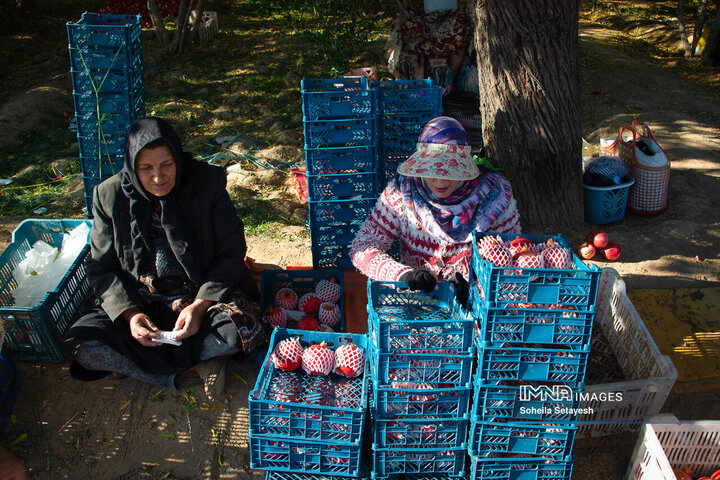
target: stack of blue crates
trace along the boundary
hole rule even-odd
[[[414,151],[419,134],[426,122],[442,113],[441,89],[433,85],[431,80],[392,81],[377,82],[372,85],[364,76],[333,79],[302,79],[302,96],[310,227],[314,268],[352,268],[349,256],[350,246],[358,230],[371,211],[379,194],[396,171],[398,165]]]
[[[361,460],[363,435],[366,419],[369,375],[366,367],[361,375],[351,378],[332,373],[328,376],[309,374],[300,369],[285,371],[275,368],[271,356],[275,346],[283,340],[293,337],[298,338],[303,348],[323,342],[333,351],[343,344],[354,343],[367,352],[367,335],[275,328],[269,344],[269,351],[259,372],[255,386],[249,395],[249,439],[251,467],[294,477],[321,475],[359,478],[362,468]]]
[[[378,82],[372,87],[376,90],[379,126],[378,131],[378,164],[380,168],[380,179],[381,189],[394,176],[398,166],[410,156],[415,150],[418,137],[424,126],[428,121],[442,114],[442,89],[434,85],[431,79],[419,79],[415,80],[387,81]]]
[[[349,257],[350,245],[356,233],[374,205],[377,194],[377,171],[374,97],[366,78],[342,78],[338,79],[302,79],[302,95],[309,210],[313,263],[314,268],[347,268],[352,266]]]
[[[473,363],[475,355],[473,343],[474,318],[457,303],[453,286],[441,281],[430,294],[409,290],[405,282],[368,281],[368,319],[370,362],[372,385],[370,414],[373,421],[372,445],[373,457],[371,476],[376,479],[415,478],[419,475],[441,475],[447,477],[462,477],[465,471]]]
[[[570,480],[573,463],[572,450],[577,427],[579,397],[584,384],[600,271],[596,266],[589,267],[573,254],[573,269],[501,268],[480,257],[476,244],[483,236],[492,234],[475,233],[474,237],[470,279],[470,302],[476,321],[477,366],[474,376],[474,392],[468,448],[470,456],[472,478],[477,480],[523,478]],[[521,235],[534,243],[544,243],[550,236]],[[553,236],[554,242],[566,248],[569,243],[561,236]],[[507,245],[518,235],[512,234],[499,234]]]
[[[88,216],[92,215],[92,192],[95,186],[119,171],[123,164],[124,138],[130,124],[145,114],[143,76],[143,65],[140,15],[100,14],[85,12],[79,21],[67,23],[73,92],[82,175]]]

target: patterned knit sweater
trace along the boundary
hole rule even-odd
[[[396,281],[402,274],[413,269],[423,269],[431,272],[439,279],[448,279],[458,272],[468,279],[471,253],[471,240],[463,243],[446,242],[433,236],[424,229],[413,212],[409,211],[403,201],[402,195],[395,185],[395,181],[390,181],[378,200],[375,207],[358,232],[353,242],[350,254],[353,264],[365,275],[373,280]],[[487,231],[498,233],[520,233],[521,227],[516,200],[512,197],[507,208],[490,227]],[[387,253],[396,237],[400,239],[400,252],[402,264]],[[509,182],[503,177],[503,188],[511,189]]]

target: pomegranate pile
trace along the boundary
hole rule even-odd
[[[331,372],[342,377],[353,378],[359,376],[364,372],[365,356],[364,349],[353,343],[345,343],[332,350],[325,341],[309,345],[304,349],[298,337],[290,337],[277,343],[271,355],[271,359],[275,368],[284,371],[294,371],[300,368],[309,375],[328,376]]]
[[[585,241],[579,246],[578,251],[579,256],[585,260],[589,260],[595,257],[596,254],[600,254],[608,261],[613,261],[618,259],[622,252],[620,245],[615,242],[611,241],[607,233],[600,231],[591,231],[586,237]]]
[[[330,279],[321,279],[316,285],[314,291],[307,292],[301,295],[291,288],[287,287],[279,289],[275,294],[273,304],[264,311],[264,319],[270,326],[282,328],[293,328],[303,330],[333,332],[340,328],[341,312],[339,305],[342,295],[342,288],[335,278],[331,277]]]
[[[479,240],[477,246],[480,257],[500,268],[513,267],[548,269],[569,269],[574,268],[572,253],[569,248],[562,247],[550,237],[546,242],[536,243],[519,235],[508,244],[498,235],[486,235]]]

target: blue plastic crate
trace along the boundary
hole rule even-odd
[[[411,416],[447,418],[462,417],[469,413],[472,388],[470,383],[460,387],[439,387],[435,384],[427,384],[404,382],[399,382],[394,386],[380,386],[375,380],[375,365],[371,358],[370,366],[373,377],[373,386],[371,403],[373,416],[378,419],[395,418],[399,416]]]
[[[485,235],[498,235],[508,244],[518,235],[514,234],[490,234],[474,232],[473,239],[470,279],[470,289],[478,288],[478,300],[483,303],[484,308],[503,308],[512,307],[519,303],[532,304],[537,308],[545,308],[549,306],[588,312],[595,312],[597,290],[601,271],[596,265],[588,266],[573,253],[574,269],[501,268],[481,258],[478,252],[477,241]],[[568,246],[567,240],[560,236],[526,235],[521,235],[535,243],[545,242],[552,237],[560,246]]]
[[[337,225],[319,226],[316,222],[310,232],[311,241],[313,246],[319,249],[324,249],[347,248],[348,252],[358,230],[360,230],[360,225],[353,224],[343,225]]]
[[[310,148],[345,147],[360,146],[374,146],[375,142],[375,119],[345,119],[343,120],[332,120],[310,121],[304,122],[305,147]]]
[[[377,197],[377,189],[376,185],[377,177],[374,171],[367,173],[354,173],[311,175],[307,175],[307,179],[309,200],[316,201],[341,200],[372,198]]]
[[[379,136],[381,141],[389,140],[397,136],[414,136],[416,141],[424,126],[432,119],[436,117],[432,112],[411,112],[409,113],[404,112],[400,113],[388,113],[380,117],[379,126]]]
[[[295,291],[299,297],[306,293],[315,292],[315,288],[318,282],[322,280],[333,280],[339,283],[342,294],[338,305],[341,313],[341,318],[339,324],[334,328],[338,331],[344,331],[345,327],[345,311],[344,294],[343,271],[336,269],[314,270],[304,269],[299,270],[263,270],[261,277],[261,299],[260,304],[262,312],[273,305],[275,295],[281,288],[289,288]]]
[[[266,473],[265,480],[337,480],[345,477],[333,475],[307,473],[301,472],[287,472],[268,470]],[[370,477],[369,472],[364,470],[360,474],[357,478],[359,479],[366,480]],[[436,480],[434,479],[427,479],[430,480]]]
[[[399,382],[410,382],[436,384],[446,387],[455,386],[461,386],[471,381],[474,356],[474,351],[464,355],[450,354],[414,353],[410,354],[380,353],[372,347],[371,352],[376,366],[375,370],[377,373],[375,379],[379,387],[390,386]]]
[[[120,70],[87,70],[83,69],[79,70],[72,70],[71,75],[73,86],[73,93],[80,95],[95,95],[95,93],[115,93],[138,92],[143,88],[143,70],[141,65],[140,71],[135,72]]]
[[[375,156],[375,147],[369,146],[363,146],[359,147],[337,148],[305,149],[306,165],[306,170],[309,175],[316,175],[346,173],[375,173],[377,170],[377,164]]]
[[[562,460],[554,461],[549,461],[545,459],[536,459],[493,457],[481,457],[470,455],[470,477],[474,480],[570,480],[574,463],[574,457],[568,457]]]
[[[361,198],[363,199],[345,200],[315,201],[309,199],[309,219],[311,232],[316,226],[330,226],[361,225],[367,219],[375,205],[377,200],[374,198]]]
[[[492,456],[496,454],[507,454],[531,457],[541,457],[562,460],[571,454],[575,436],[578,428],[576,424],[544,424],[502,423],[484,422],[482,417],[472,417],[470,425],[470,432],[468,438],[468,454],[483,457]]]
[[[406,448],[382,448],[373,444],[373,469],[371,473],[372,478],[381,478],[389,476],[393,478],[404,477],[408,474],[446,474],[450,476],[463,476],[467,450],[465,444],[460,447]]]
[[[302,96],[302,101],[303,117],[305,121],[359,118],[372,118],[375,112],[374,103],[374,97],[370,91],[366,90],[353,90],[341,91],[307,92],[303,91]]]
[[[400,82],[417,82],[415,83],[385,82],[378,82],[374,86],[378,99],[378,112],[380,116],[390,113],[405,112],[427,112],[434,118],[441,115],[442,111],[442,88],[428,85],[432,85],[432,81],[428,80],[412,80]]]
[[[86,275],[84,261],[89,254],[89,243],[80,253],[54,291],[48,293],[37,305],[30,307],[15,307],[11,292],[17,285],[12,274],[15,267],[25,258],[25,254],[37,240],[42,240],[55,247],[61,247],[63,233],[67,232],[84,222],[91,226],[91,221],[70,219],[60,220],[40,220],[30,219],[20,223],[13,233],[11,243],[0,257],[0,316],[6,323],[6,331],[4,349],[17,360],[26,361],[59,361],[63,359],[62,338],[68,327],[75,321],[91,295],[91,290]]]
[[[129,121],[130,123],[139,116],[142,116],[137,113],[144,109],[143,91],[142,88],[138,91],[134,92],[112,93],[99,93],[96,95],[91,93],[73,94],[76,116],[79,120],[90,121],[89,129],[97,128],[98,112],[102,123],[118,123],[122,126]],[[113,119],[119,119],[123,122],[112,122]],[[81,128],[80,121],[78,121],[78,130]]]
[[[431,293],[410,290],[405,282],[385,282],[369,280],[367,284],[368,312],[368,321],[374,334],[373,343],[381,351],[387,353],[411,353],[418,350],[439,350],[461,354],[467,353],[473,345],[474,319],[456,300],[454,287],[449,282],[438,282]]]
[[[471,411],[472,418],[480,418],[485,422],[497,422],[501,423],[516,422],[536,425],[546,423],[569,425],[577,421],[578,416],[576,412],[580,401],[574,393],[580,392],[581,388],[568,390],[566,386],[560,385],[556,386],[534,382],[490,382],[476,381],[474,385],[473,400]]]
[[[470,289],[470,304],[480,326],[478,333],[478,340],[492,346],[512,343],[551,344],[579,349],[585,348],[590,345],[593,321],[595,316],[595,312],[582,312],[570,310],[514,308],[498,309],[487,309],[477,298],[477,289]]]
[[[144,112],[144,103],[140,102],[133,110],[125,112],[101,112],[99,125],[98,122],[98,115],[94,112],[76,113],[76,121],[78,132],[78,141],[86,143],[80,146],[89,149],[94,148],[93,142],[102,145],[111,145],[124,148],[125,137],[129,128],[133,121],[143,116]]]
[[[10,417],[19,390],[22,383],[17,370],[11,357],[6,354],[0,353],[0,434],[2,434],[7,422]],[[0,335],[0,345],[2,345],[2,335]]]
[[[117,153],[110,155],[108,150],[103,150],[103,156],[99,159],[97,155],[94,157],[81,157],[81,170],[84,183],[89,186],[93,187],[104,180],[117,173],[122,169],[124,162],[124,157]],[[93,190],[90,187],[90,192]]]
[[[273,437],[257,436],[251,436],[249,441],[250,451],[250,468],[307,474],[331,475],[347,477],[358,477],[361,471],[361,445],[337,444],[299,440],[291,440]]]
[[[313,260],[313,267],[317,269],[339,269],[354,268],[350,255],[351,245],[341,245],[325,246],[314,243],[311,247],[311,252]]]
[[[88,12],[84,12],[78,22],[67,22],[67,28],[70,47],[86,47],[97,46],[120,47],[141,42],[142,27],[141,22],[141,15],[103,14]]]
[[[143,58],[141,45],[139,44],[129,48],[117,47],[107,47],[79,48],[69,47],[71,71],[83,71],[90,75],[96,76],[96,72],[125,72],[134,78],[143,73]]]
[[[543,346],[538,347],[533,344],[518,344],[506,346],[492,347],[482,343],[478,350],[477,376],[487,382],[518,381],[557,382],[575,389],[584,383],[587,360],[590,352],[589,347],[585,349],[573,349],[562,347]]]
[[[370,84],[367,78],[363,77],[343,77],[339,78],[303,78],[301,81],[301,88],[303,93],[314,92],[354,92],[359,93],[368,91]]]
[[[367,351],[367,339],[364,335],[340,333],[316,332],[275,328],[273,333],[267,355],[260,371],[254,388],[249,395],[250,424],[249,435],[251,439],[256,436],[297,441],[321,442],[332,445],[349,444],[359,446],[362,442],[362,437],[368,400],[368,369],[360,377],[346,378],[333,373],[326,377],[307,374],[300,369],[288,372],[275,369],[270,356],[275,346],[284,339],[298,337],[304,347],[325,341],[332,350],[343,344],[353,343]],[[264,458],[258,456],[255,461],[261,464]]]
[[[467,439],[469,424],[469,417],[465,417],[434,419],[436,418],[422,418],[400,417],[393,419],[379,419],[373,418],[373,443],[380,448],[414,448],[449,447],[454,448],[463,446]]]

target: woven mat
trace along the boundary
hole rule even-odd
[[[678,371],[678,383],[697,382],[720,385],[720,286],[700,289],[664,289],[628,290],[628,295],[661,352],[669,356]]]

